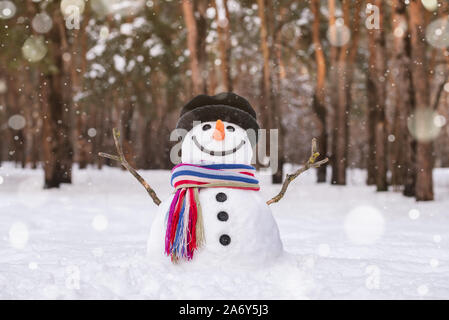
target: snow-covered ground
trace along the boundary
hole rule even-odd
[[[7,299],[103,299],[154,299],[185,298],[200,299],[231,298],[389,299],[449,299],[449,169],[436,169],[434,173],[436,188],[436,202],[418,203],[395,192],[376,193],[374,188],[364,186],[364,172],[352,169],[348,175],[349,186],[341,187],[315,184],[313,170],[299,177],[291,186],[285,198],[279,203],[271,206],[279,226],[284,247],[288,254],[269,264],[252,268],[235,266],[191,267],[187,265],[162,265],[154,263],[146,253],[146,242],[156,208],[144,190],[130,174],[118,169],[106,168],[100,171],[93,169],[74,171],[74,185],[65,185],[59,190],[42,190],[43,171],[15,169],[10,163],[0,167],[0,298]],[[168,171],[147,171],[142,173],[163,199],[171,192]],[[263,196],[268,199],[278,191],[279,186],[271,186],[269,176],[260,177]]]

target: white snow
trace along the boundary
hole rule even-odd
[[[395,192],[376,193],[374,188],[364,185],[365,173],[359,170],[351,170],[348,175],[349,185],[345,187],[315,184],[313,170],[300,176],[290,187],[284,199],[271,206],[287,254],[277,261],[256,267],[203,266],[159,264],[146,255],[146,241],[157,208],[137,181],[127,172],[114,168],[74,170],[74,185],[65,185],[59,190],[42,190],[43,170],[15,169],[10,163],[4,163],[0,169],[0,177],[4,180],[0,187],[0,298],[7,299],[96,299],[100,298],[143,299],[189,298],[194,299],[236,298],[387,299],[449,299],[449,169],[436,169],[434,173],[436,200],[432,202],[418,203]],[[368,207],[375,232],[365,225],[370,240],[361,244],[352,237],[345,227],[349,213]],[[170,194],[169,171],[142,171],[143,175],[156,190],[163,200]],[[260,175],[262,198],[267,199],[279,191],[279,186],[270,185],[270,176]],[[355,223],[360,225],[360,218],[356,215]],[[288,172],[294,169],[287,165]]]
[[[123,57],[119,55],[115,54],[113,57],[114,65],[114,67],[118,72],[123,73],[124,73],[126,65],[126,59]]]
[[[120,30],[121,34],[126,35],[132,35],[133,31],[133,25],[130,23],[124,23],[120,25]]]

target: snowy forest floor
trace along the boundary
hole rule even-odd
[[[168,268],[152,264],[146,253],[146,242],[156,207],[145,191],[129,173],[115,168],[73,170],[74,185],[64,185],[60,190],[42,190],[43,170],[15,169],[11,163],[0,166],[0,299],[147,299],[282,298],[337,299],[449,299],[449,169],[434,170],[436,201],[419,203],[396,192],[375,193],[375,187],[364,186],[365,174],[362,170],[349,170],[348,175],[349,185],[342,187],[315,183],[315,171],[307,172],[292,183],[284,199],[271,207],[279,228],[285,251],[291,253],[281,261],[270,266],[261,266],[254,270],[239,268],[212,268],[200,270],[190,270],[178,265]],[[163,200],[169,193],[169,171],[142,171],[142,173]],[[279,186],[270,185],[270,176],[260,175],[263,197],[268,199],[279,191]]]

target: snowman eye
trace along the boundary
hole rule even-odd
[[[227,131],[234,132],[235,130],[236,129],[232,126],[228,126],[226,127]]]
[[[211,125],[209,124],[205,124],[202,128],[203,131],[207,131],[207,130],[211,129]]]

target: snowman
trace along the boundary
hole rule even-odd
[[[262,264],[275,259],[282,254],[283,248],[277,225],[270,209],[259,193],[260,187],[251,163],[255,146],[257,142],[257,132],[259,128],[254,110],[247,100],[233,93],[224,93],[213,96],[199,95],[189,102],[182,108],[177,128],[186,130],[181,146],[181,163],[174,167],[171,173],[171,183],[175,192],[160,205],[152,225],[147,245],[147,250],[152,259],[170,260],[175,263],[217,263],[230,262],[236,264]]]

